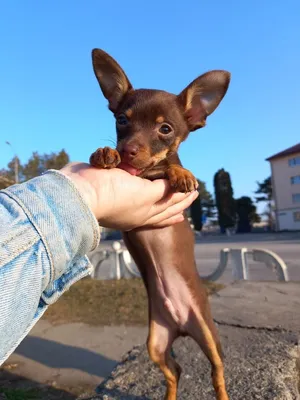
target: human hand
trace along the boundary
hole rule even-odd
[[[70,163],[59,171],[71,179],[80,192],[99,222],[101,226],[113,228],[125,231],[131,230],[138,227],[162,227],[172,225],[184,220],[182,213],[199,196],[197,191],[186,194],[182,193],[171,193],[168,181],[160,179],[152,182],[132,175],[118,168],[108,170],[93,168],[89,164],[81,163]]]

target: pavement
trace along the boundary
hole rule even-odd
[[[300,283],[288,283],[238,282],[229,286],[211,298],[212,309],[217,321],[225,358],[225,372],[227,387],[230,399],[256,400],[298,400],[300,391],[300,353],[299,349],[300,329]],[[153,400],[163,398],[165,391],[165,382],[161,373],[149,359],[145,345],[133,348],[123,359],[108,378],[98,387],[98,395],[83,398],[93,400]],[[179,387],[178,399],[200,399],[213,400],[215,397],[210,378],[210,365],[194,341],[188,338],[180,338],[175,343],[174,348],[176,360],[184,368]]]
[[[102,327],[92,326],[80,323],[65,324],[53,326],[47,320],[40,320],[28,335],[4,364],[4,370],[12,372],[16,376],[24,377],[28,380],[61,388],[72,388],[80,387],[80,391],[93,391],[98,384],[106,378],[121,359],[123,355],[136,345],[145,343],[147,332],[147,327],[106,326]],[[7,380],[0,370],[0,388],[2,379]]]

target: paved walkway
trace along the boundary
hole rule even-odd
[[[84,390],[93,390],[112,370],[121,359],[123,355],[135,345],[145,343],[148,328],[119,326],[105,327],[93,327],[79,323],[52,326],[49,322],[41,320],[33,329],[7,361],[4,366],[16,375],[24,377],[30,380],[64,388],[80,387]]]

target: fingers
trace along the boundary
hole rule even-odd
[[[168,209],[172,209],[173,206],[178,205],[179,209],[180,209],[180,206],[184,206],[188,204],[185,208],[189,207],[192,202],[198,197],[199,193],[196,191],[188,193],[172,193],[158,202],[154,205],[151,211],[151,215],[153,216],[161,213]],[[182,209],[181,209],[182,212],[184,210]]]
[[[194,200],[198,197],[199,193],[196,191],[187,195],[179,193],[173,195],[161,205],[155,206],[155,215],[153,215],[142,225],[155,225],[160,224],[167,220],[180,214],[187,208],[191,205]],[[162,212],[158,212],[161,208]]]
[[[182,222],[184,219],[184,215],[181,213],[164,220],[153,225],[147,225],[148,228],[152,228],[150,227],[157,228],[162,228],[166,227]]]

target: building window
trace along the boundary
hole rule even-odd
[[[292,177],[291,178],[291,184],[300,184],[300,175]]]
[[[292,197],[293,203],[300,203],[300,193],[295,193],[297,194],[293,194]]]
[[[290,167],[294,167],[295,166],[300,165],[300,156],[298,156],[293,158],[292,158],[288,160],[288,163]]]
[[[295,223],[296,222],[300,222],[300,210],[299,212],[294,212],[293,214]]]

